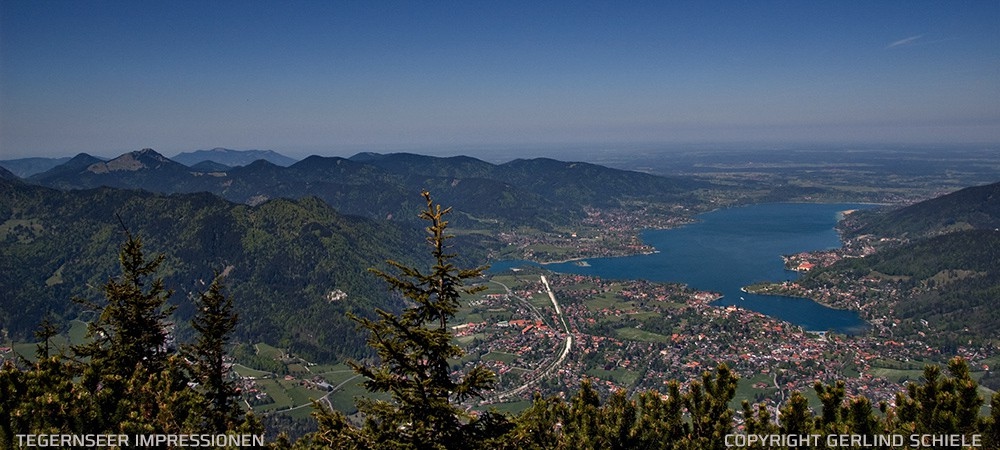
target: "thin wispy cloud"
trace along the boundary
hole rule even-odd
[[[903,46],[910,45],[921,39],[925,35],[917,35],[913,36],[893,42],[886,46],[885,49],[891,49]]]

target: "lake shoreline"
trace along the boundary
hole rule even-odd
[[[575,258],[565,261],[529,264],[555,272],[595,276],[607,279],[640,279],[657,282],[685,284],[693,289],[720,293],[723,298],[711,304],[722,307],[732,305],[752,310],[810,330],[828,330],[853,334],[868,325],[856,311],[831,307],[808,297],[748,294],[743,288],[754,283],[791,281],[799,277],[798,273],[786,270],[780,255],[842,247],[843,243],[836,227],[841,212],[852,209],[865,209],[873,206],[853,203],[771,203],[722,208],[697,215],[696,222],[664,230],[645,230],[640,234],[644,244],[655,249],[660,253],[641,252],[630,256]],[[496,267],[529,263],[513,261]]]

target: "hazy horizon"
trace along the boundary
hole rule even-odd
[[[792,151],[798,154],[840,152],[877,154],[889,152],[901,152],[915,154],[941,151],[945,157],[950,153],[959,152],[958,158],[970,151],[996,151],[1000,157],[1000,144],[907,144],[877,143],[836,144],[818,143],[644,143],[585,143],[531,144],[395,147],[374,148],[364,147],[322,151],[288,152],[265,148],[206,147],[175,152],[165,152],[159,149],[152,149],[171,159],[183,153],[220,149],[239,151],[273,151],[281,155],[300,161],[310,156],[337,157],[349,158],[360,153],[368,152],[385,154],[408,153],[439,157],[466,156],[497,164],[519,159],[542,157],[568,161],[579,161],[603,164],[647,158],[663,158],[667,160],[698,154],[702,155],[719,154],[724,160],[735,155],[765,155],[770,152],[779,151],[783,152]],[[84,153],[107,160],[141,149],[137,148],[116,152],[81,152],[41,154],[22,157],[8,157],[4,154],[0,160],[16,160],[28,158],[68,158]]]
[[[13,0],[0,3],[0,159],[65,156],[82,152],[108,157],[148,147],[166,155],[215,147],[273,150],[297,159],[308,155],[347,156],[361,151],[448,154],[467,147],[471,156],[492,155],[496,149],[569,148],[576,146],[724,146],[1000,144],[1000,2],[811,3],[658,2],[545,4],[509,2],[495,4],[335,2],[34,2]]]

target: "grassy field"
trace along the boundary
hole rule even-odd
[[[495,360],[502,361],[507,364],[511,363],[519,357],[519,355],[503,352],[491,351],[481,357],[481,360],[487,361],[488,360]]]
[[[478,313],[470,313],[465,316],[460,323],[479,323],[485,321],[482,315]]]
[[[591,311],[599,311],[605,309],[629,309],[633,306],[630,302],[626,302],[616,298],[611,293],[605,293],[600,296],[588,298],[585,302],[587,309]]]
[[[507,286],[513,289],[515,287],[519,284],[518,277],[511,275],[499,275],[491,277],[492,280]],[[499,286],[497,286],[500,292],[506,292]],[[495,284],[491,283],[495,286]]]
[[[285,409],[293,406],[293,400],[286,390],[279,384],[277,380],[270,379],[257,380],[257,384],[275,401],[272,403],[255,407],[256,410],[264,412]]]
[[[50,354],[54,355],[61,351],[65,351],[69,352],[71,345],[80,345],[86,343],[87,323],[79,320],[70,320],[69,327],[66,332],[52,337],[50,341]],[[24,357],[31,362],[36,362],[36,356],[37,343],[33,342],[21,343],[10,343],[13,351]]]
[[[232,365],[232,370],[237,374],[242,377],[261,377],[271,374],[268,372],[262,371],[237,364]]]
[[[537,254],[544,254],[551,260],[555,259],[556,260],[568,257],[577,253],[575,249],[552,245],[544,244],[534,244],[527,247],[527,248]]]
[[[458,337],[454,339],[458,344],[463,346],[470,343],[478,337],[480,339],[485,339],[485,334],[481,333],[477,333],[475,334]]]
[[[543,292],[534,294],[530,299],[530,303],[535,306],[541,308],[549,307],[550,308],[552,307],[552,303],[547,293]]]
[[[312,399],[317,399],[326,394],[326,392],[301,386],[297,380],[269,379],[257,380],[258,385],[274,400],[274,403],[255,407],[255,410],[261,412],[278,411],[311,403]]]
[[[13,230],[18,227],[22,227],[29,230],[30,233],[41,233],[44,229],[42,222],[35,219],[10,219],[0,224],[0,239],[6,240],[9,234],[14,233],[18,238],[19,242],[25,243],[30,241],[30,239]]]
[[[662,313],[651,311],[647,311],[645,312],[639,312],[631,314],[630,313],[630,317],[634,318],[640,321],[644,321],[644,320],[656,317],[662,317],[663,315]]]
[[[477,299],[483,296],[493,294],[504,294],[506,293],[505,289],[501,286],[495,283],[483,283],[482,285],[486,287],[484,291],[477,293],[473,295],[463,295],[463,300]]]
[[[357,379],[346,384],[340,389],[330,395],[329,398],[334,408],[347,414],[352,414],[356,412],[355,397],[366,397],[370,395],[364,387],[360,385],[362,379]]]
[[[256,343],[255,347],[259,355],[263,357],[271,358],[277,360],[282,356],[284,352],[274,347],[264,343]]]
[[[620,368],[609,370],[595,368],[586,371],[586,374],[604,380],[610,380],[629,389],[631,387],[638,381],[640,373],[622,368]]]
[[[314,400],[326,395],[326,391],[316,389],[312,389],[301,385],[298,380],[293,380],[289,381],[283,380],[279,380],[278,382],[292,400],[292,406],[297,406],[310,403]]]
[[[310,419],[312,418],[311,415],[314,411],[314,409],[311,404],[309,407],[300,408],[285,412],[280,413],[299,420]]]
[[[309,368],[313,374],[322,376],[328,379],[338,376],[344,373],[353,373],[353,369],[345,363],[338,364],[318,364]]]
[[[616,329],[616,333],[619,338],[630,340],[657,343],[666,343],[670,341],[670,337],[655,333],[630,327]]]
[[[751,404],[755,403],[756,396],[762,394],[773,398],[777,391],[773,385],[773,381],[770,375],[766,374],[759,374],[750,378],[741,378],[738,383],[737,390],[733,399],[728,406],[737,410],[741,409],[741,404],[743,400],[748,400]],[[754,388],[753,385],[758,383],[764,383],[769,386],[763,389]]]
[[[298,377],[311,376],[311,371],[307,369],[304,365],[297,363],[292,364],[287,365],[289,373],[294,376]]]
[[[921,379],[923,371],[921,370],[916,370],[894,369],[878,367],[873,367],[869,373],[876,377],[884,378],[893,382],[918,381]]]
[[[88,324],[85,322],[78,320],[72,320],[70,323],[70,327],[67,333],[70,343],[77,345],[85,343]]]
[[[478,411],[487,411],[492,410],[513,415],[519,414],[533,405],[531,400],[520,400],[520,401],[500,403],[491,405],[473,408]]]
[[[58,268],[56,270],[45,282],[46,286],[50,287],[59,284],[63,283],[63,268],[65,267],[65,263]]]

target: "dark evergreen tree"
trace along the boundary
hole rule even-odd
[[[162,254],[148,260],[144,255],[142,240],[126,230],[126,240],[118,254],[122,272],[119,277],[109,279],[103,288],[106,301],[103,305],[77,299],[81,303],[100,312],[97,318],[89,324],[87,336],[90,342],[72,348],[82,369],[81,383],[95,398],[105,423],[101,430],[112,432],[118,431],[122,425],[134,419],[135,412],[126,400],[129,382],[132,377],[158,373],[165,369],[169,353],[167,319],[173,308],[165,303],[172,292],[164,287],[163,279],[155,276],[164,258]]]
[[[822,404],[821,416],[818,419],[816,425],[816,431],[828,434],[838,434],[843,432],[843,404],[845,396],[845,383],[841,380],[839,380],[831,385],[825,385],[820,382],[816,382],[814,386],[817,396]]]
[[[239,395],[230,379],[230,372],[225,363],[226,349],[230,336],[236,326],[238,317],[234,310],[232,298],[225,295],[222,291],[222,275],[216,275],[206,292],[201,293],[196,303],[196,314],[192,321],[192,327],[199,333],[196,342],[184,350],[190,359],[195,379],[200,383],[202,392],[207,401],[205,413],[205,430],[220,434],[241,420],[242,411],[236,403]]]
[[[761,403],[753,406],[748,401],[744,400],[741,403],[743,414],[746,435],[774,435],[779,434],[779,427],[773,419],[771,412],[765,404]],[[764,447],[758,443],[754,443],[750,448],[758,449]]]
[[[23,399],[24,383],[24,372],[14,366],[13,362],[7,361],[0,365],[0,448],[13,448],[16,444],[16,434],[24,434],[14,421],[18,418],[15,411],[20,405]]]
[[[99,310],[99,315],[90,325],[87,344],[73,347],[74,359],[67,359],[63,353],[52,355],[51,340],[59,331],[46,317],[35,334],[39,341],[35,364],[24,360],[21,368],[8,361],[0,369],[0,448],[15,448],[17,435],[40,434],[160,434],[223,433],[262,434],[262,425],[251,415],[245,416],[235,402],[236,395],[223,364],[226,342],[236,323],[232,300],[222,294],[220,280],[216,279],[197,302],[199,310],[192,326],[200,333],[196,343],[190,347],[191,364],[169,346],[167,317],[172,309],[165,304],[170,293],[155,275],[163,255],[147,260],[143,254],[141,240],[127,232],[127,238],[119,254],[123,275],[108,281],[104,288],[107,304],[84,303]],[[199,381],[203,388],[191,389],[192,381]]]
[[[147,370],[141,363],[125,381],[123,396],[119,404],[119,410],[124,412],[108,430],[128,434],[177,434],[200,433],[211,431],[204,428],[208,400],[189,386],[189,366],[178,354],[171,354],[164,362],[161,370],[154,372]]]
[[[714,372],[705,372],[700,381],[693,382],[687,392],[681,393],[679,382],[669,381],[667,395],[654,391],[644,391],[629,399],[625,391],[614,391],[603,404],[598,393],[586,379],[579,390],[567,403],[557,397],[544,398],[536,394],[532,406],[515,419],[515,427],[511,432],[496,441],[495,449],[592,449],[596,450],[623,449],[699,450],[725,447],[725,435],[732,431],[732,411],[727,405],[734,395],[737,378],[723,364]]]
[[[351,316],[370,335],[368,342],[381,360],[375,365],[350,362],[356,372],[366,378],[364,385],[369,391],[389,394],[390,400],[360,400],[358,406],[365,417],[363,428],[357,430],[336,413],[324,410],[317,412],[320,428],[313,440],[320,444],[344,448],[363,447],[419,449],[476,448],[490,437],[488,432],[504,433],[504,426],[485,431],[458,403],[481,395],[494,384],[494,374],[480,365],[457,379],[452,377],[450,367],[453,360],[463,355],[461,348],[454,344],[447,324],[457,311],[461,294],[477,292],[482,289],[464,287],[466,281],[480,277],[486,268],[459,269],[450,262],[456,255],[449,253],[446,215],[451,211],[434,204],[429,193],[423,192],[426,208],[419,217],[429,222],[427,239],[434,262],[428,272],[393,261],[388,263],[400,271],[398,275],[372,269],[374,273],[387,281],[392,290],[399,292],[413,305],[398,315],[377,309],[378,320]]]
[[[544,398],[536,392],[531,406],[523,412],[516,418],[514,429],[498,441],[497,448],[510,449],[538,450],[556,448],[562,437],[562,420],[567,414],[565,402],[556,397]]]
[[[109,279],[103,289],[106,300],[104,306],[83,300],[77,301],[101,312],[97,319],[89,324],[87,336],[92,342],[73,348],[78,356],[91,358],[89,366],[98,369],[94,376],[128,378],[140,364],[152,371],[158,371],[163,368],[168,352],[168,341],[167,319],[174,308],[166,303],[172,292],[164,287],[162,278],[154,277],[165,256],[161,254],[148,261],[144,255],[142,239],[126,231],[126,240],[119,253],[122,274],[116,278]],[[99,381],[92,378],[86,381],[94,382]]]
[[[683,417],[683,397],[680,392],[680,384],[672,379],[668,383],[666,396],[656,391],[649,391],[641,392],[638,396],[639,413],[636,424],[636,433],[639,443],[636,448],[659,449],[674,449],[687,436],[688,426]]]
[[[8,360],[0,369],[0,448],[14,448],[18,446],[17,435],[40,434],[80,434],[101,428],[103,421],[102,414],[93,395],[76,382],[75,377],[79,375],[79,366],[65,359],[63,352],[51,356],[51,338],[57,334],[55,326],[48,320],[44,320],[35,335],[39,340],[36,351],[36,360],[33,364],[22,358],[22,363],[30,366],[20,367]]]
[[[35,332],[34,335],[38,342],[36,350],[36,355],[37,359],[41,360],[49,358],[51,351],[51,339],[59,334],[57,327],[55,325],[51,319],[51,315],[46,315]]]

